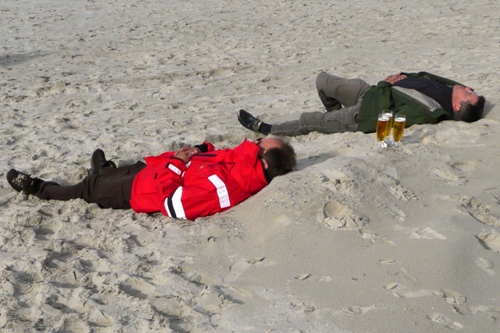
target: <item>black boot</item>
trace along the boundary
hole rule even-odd
[[[107,167],[116,168],[116,164],[112,161],[111,160],[107,161],[104,154],[103,150],[99,149],[98,149],[93,152],[91,159],[91,168],[90,173],[91,175],[95,175],[99,174],[102,169]]]
[[[255,117],[246,111],[242,109],[238,111],[238,119],[241,125],[250,130],[256,132],[261,133],[266,135],[270,133],[270,129],[271,125],[264,123],[258,118]],[[262,128],[265,127],[266,129]],[[260,126],[263,125],[265,126]]]
[[[6,178],[11,187],[18,192],[22,192],[26,195],[30,194],[33,195],[39,191],[40,186],[43,182],[43,180],[37,178],[33,178],[29,175],[25,174],[14,169],[11,169],[7,174]]]

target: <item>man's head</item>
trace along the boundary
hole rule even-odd
[[[260,146],[260,156],[264,170],[264,173],[267,181],[270,182],[274,177],[283,175],[293,170],[296,165],[296,156],[293,147],[283,140],[275,138],[261,138],[253,141]]]
[[[454,113],[454,119],[458,121],[473,122],[478,120],[481,118],[483,111],[485,102],[485,98],[483,96],[479,96],[474,90],[467,86],[460,85],[456,85],[453,87],[452,100],[452,105]]]

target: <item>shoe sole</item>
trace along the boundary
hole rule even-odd
[[[106,162],[105,156],[104,152],[100,149],[96,149],[92,155],[91,160],[91,167],[90,174],[95,175],[99,174],[99,172],[102,167]]]
[[[260,133],[258,129],[259,129],[259,127],[262,122],[260,119],[252,115],[247,111],[242,109],[240,109],[237,116],[238,120],[243,127],[247,129],[256,133]],[[243,121],[242,117],[240,116],[242,112],[244,112],[250,117],[256,120],[256,124],[253,126],[248,125],[246,121]]]

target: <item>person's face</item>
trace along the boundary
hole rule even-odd
[[[259,139],[252,140],[250,141],[256,144],[260,147],[259,158],[261,159],[264,169],[268,168],[267,160],[266,162],[263,156],[267,151],[268,149],[277,148],[282,148],[282,144],[281,141],[271,138],[257,138]]]
[[[459,85],[455,85],[453,88],[452,99],[452,103],[454,111],[459,111],[463,103],[475,105],[479,100],[479,96],[474,90],[467,86]]]

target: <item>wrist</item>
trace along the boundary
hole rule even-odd
[[[173,159],[181,161],[185,164],[189,161],[186,161],[182,158],[177,156],[173,156],[169,158],[172,159]]]

